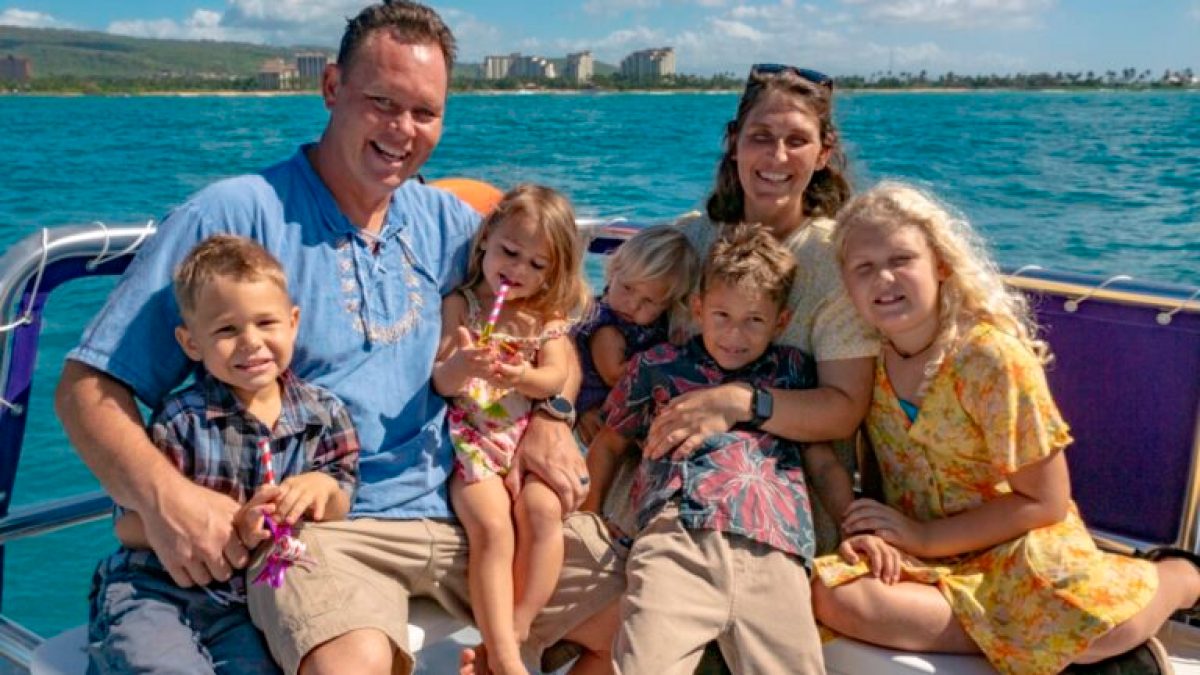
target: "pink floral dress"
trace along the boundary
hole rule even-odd
[[[453,398],[447,415],[450,435],[455,451],[455,472],[465,483],[474,483],[489,477],[506,475],[511,467],[514,453],[528,423],[532,408],[532,401],[514,389],[499,389],[480,379],[473,379],[468,383],[466,395]],[[497,348],[515,358],[518,354],[531,364],[535,363],[541,347],[548,341],[566,334],[566,329],[555,329],[530,337],[514,336],[494,331],[490,339]],[[467,326],[477,340],[484,323],[478,300],[471,290],[462,290],[468,304]]]
[[[877,363],[875,389],[866,424],[882,474],[887,504],[922,522],[952,516],[1011,492],[1006,476],[1069,445],[1070,432],[1051,397],[1041,365],[1019,341],[983,323],[972,330],[955,353],[947,357],[930,385],[914,422],[903,413],[880,357]],[[904,567],[904,579],[937,586],[968,634],[1000,673],[1047,675],[1063,670],[1097,638],[1149,605],[1159,582],[1152,563],[1098,551],[1073,503],[1065,520],[988,549],[947,559],[921,561]],[[848,565],[836,556],[824,556],[815,562],[816,575],[830,588],[868,574],[866,564]]]

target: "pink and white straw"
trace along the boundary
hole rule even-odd
[[[258,441],[260,472],[264,478],[263,483],[269,485],[274,485],[276,482],[269,439],[263,438]]]
[[[488,344],[493,333],[510,287],[508,283],[502,283],[497,291],[494,302],[485,325],[480,333],[479,342],[482,346]]]

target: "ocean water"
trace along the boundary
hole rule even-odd
[[[837,113],[857,187],[885,178],[900,178],[925,184],[963,212],[987,238],[1002,263],[1101,274],[1128,274],[1141,279],[1200,286],[1200,94],[1195,92],[987,93],[891,94],[861,93],[840,96]],[[218,97],[44,98],[0,96],[0,249],[46,226],[91,222],[128,223],[157,218],[208,182],[277,162],[319,133],[326,114],[318,97]],[[566,191],[582,214],[654,221],[700,207],[710,187],[723,123],[732,115],[737,97],[726,94],[458,95],[450,101],[446,134],[424,173],[429,177],[469,176],[507,187],[517,180],[543,182]],[[90,280],[65,287],[50,299],[25,444],[14,495],[16,506],[96,486],[95,481],[67,445],[53,415],[50,396],[65,354],[112,284],[110,280]],[[9,546],[5,558],[4,612],[40,632],[51,632],[86,620],[86,591],[94,562],[114,546],[104,524],[92,524]]]

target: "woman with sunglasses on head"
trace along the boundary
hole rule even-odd
[[[794,441],[819,442],[852,437],[865,415],[873,382],[873,360],[878,351],[878,341],[856,313],[840,281],[839,270],[830,239],[835,214],[850,196],[845,157],[833,118],[833,80],[817,71],[776,64],[753,65],[733,120],[727,123],[714,189],[706,202],[706,215],[686,217],[677,223],[702,257],[727,227],[744,221],[766,229],[795,255],[798,270],[787,305],[793,316],[779,341],[811,354],[817,362],[818,388],[805,390],[755,390],[740,384],[697,391],[675,398],[656,419],[647,440],[647,452],[661,454],[669,448],[678,456],[690,454],[710,435],[743,423],[756,426],[771,434]],[[838,518],[850,499],[849,477],[838,467],[830,466],[828,471],[808,476],[824,507]],[[820,547],[826,550],[836,543],[833,533]]]
[[[756,388],[742,382],[695,390],[674,398],[656,415],[642,453],[683,459],[697,450],[709,436],[729,431],[760,431],[786,440],[813,443],[851,437],[865,415],[873,381],[873,362],[879,343],[857,315],[843,288],[830,238],[834,215],[850,194],[844,157],[832,116],[833,80],[813,70],[770,64],[753,66],[733,120],[726,125],[723,154],[705,216],[687,217],[677,223],[701,257],[732,227],[745,222],[766,230],[794,256],[798,269],[786,305],[792,317],[778,341],[814,356],[819,386],[813,389]],[[852,500],[850,477],[827,444],[804,448],[806,473],[823,506],[838,517]],[[615,529],[634,534],[628,487],[630,472],[628,463],[612,486],[603,513]],[[810,610],[808,622],[798,622],[789,648],[795,650],[800,642],[820,660],[820,645]],[[769,593],[782,585],[769,579],[735,579],[730,582],[746,593]],[[722,638],[736,627],[714,615],[711,639]],[[670,607],[661,608],[668,623],[688,623],[687,603],[679,603],[679,616],[672,620]],[[836,528],[827,526],[828,542],[818,536],[819,550],[831,550],[836,543]],[[697,672],[719,672],[712,656]],[[806,583],[801,604],[808,608]],[[628,580],[631,589],[640,582],[631,576]],[[666,667],[663,672],[684,672]],[[622,619],[630,609],[622,606]],[[690,496],[677,494],[676,501]]]
[[[803,390],[752,389],[744,385],[730,385],[688,393],[674,399],[655,420],[646,443],[647,453],[687,456],[708,437],[738,425],[751,425],[785,439],[816,444],[806,450],[806,476],[819,498],[813,508],[819,552],[830,551],[837,545],[837,522],[852,498],[849,476],[825,442],[852,437],[865,415],[873,386],[873,360],[879,348],[875,335],[857,315],[843,287],[830,237],[834,216],[851,194],[845,157],[833,118],[833,79],[818,71],[779,64],[753,65],[733,119],[727,123],[714,188],[706,203],[706,215],[687,216],[677,223],[702,257],[727,227],[744,221],[766,229],[796,256],[797,273],[788,302],[791,320],[778,342],[806,351],[817,361],[818,388]],[[607,513],[619,527],[631,521],[612,498]]]

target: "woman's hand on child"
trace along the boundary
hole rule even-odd
[[[857,564],[861,558],[865,558],[873,576],[889,586],[899,581],[905,556],[897,549],[879,537],[871,534],[861,534],[846,538],[839,546],[838,553],[848,564]]]
[[[293,525],[306,514],[314,521],[324,521],[326,507],[341,489],[337,481],[327,474],[316,471],[311,471],[285,479],[280,485],[278,498],[276,502],[276,511],[286,524]]]
[[[650,459],[658,459],[670,454],[671,458],[678,461],[686,458],[696,451],[709,436],[730,430],[739,420],[739,415],[749,406],[737,404],[738,397],[731,395],[732,389],[745,390],[745,385],[724,385],[687,392],[674,398],[653,420],[643,452],[644,456]]]
[[[279,496],[280,488],[274,485],[262,485],[255,493],[241,508],[235,517],[234,522],[238,537],[246,548],[251,551],[264,541],[271,537],[264,524],[264,516],[269,515],[274,515],[276,511],[276,502]]]
[[[926,530],[924,524],[908,517],[894,508],[871,499],[858,499],[850,504],[842,521],[842,530],[849,535],[872,533],[904,552],[920,557],[924,556],[927,549]]]

